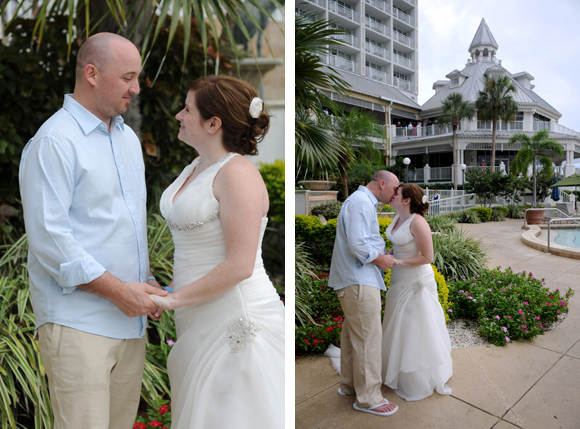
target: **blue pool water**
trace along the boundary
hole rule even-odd
[[[555,242],[561,245],[574,248],[580,249],[580,230],[558,230],[558,235],[555,239]]]

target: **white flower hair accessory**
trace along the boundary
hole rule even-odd
[[[252,118],[257,119],[259,116],[263,108],[263,100],[258,97],[254,97],[251,102],[250,104],[249,111]]]
[[[428,201],[428,197],[425,195],[423,195],[422,199],[422,203],[424,204]]]

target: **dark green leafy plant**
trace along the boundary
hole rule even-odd
[[[502,346],[516,339],[532,339],[544,333],[545,325],[555,321],[560,313],[568,311],[568,300],[575,293],[570,287],[564,295],[559,289],[551,290],[545,286],[545,279],[538,279],[530,272],[515,273],[510,267],[503,272],[500,266],[492,270],[485,270],[474,276],[464,276],[452,277],[450,281],[450,299],[453,303],[452,318],[460,317],[476,321],[480,324],[479,333],[497,346]]]
[[[438,233],[447,234],[457,230],[455,225],[456,219],[448,214],[444,215],[426,216],[426,219],[430,227],[432,233]]]
[[[464,212],[460,212],[460,216],[458,218],[458,222],[463,223],[470,223],[477,224],[482,222],[482,221],[477,212],[468,209],[463,211]]]
[[[315,206],[311,210],[311,214],[317,216],[323,216],[326,220],[332,219],[336,219],[340,212],[342,206],[342,202],[334,202],[332,203],[328,203]]]
[[[475,207],[468,209],[468,211],[476,212],[481,222],[488,222],[490,219],[492,211],[492,209],[487,207]]]

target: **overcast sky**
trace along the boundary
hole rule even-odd
[[[580,132],[580,0],[574,0],[419,0],[419,104],[423,104],[435,93],[432,86],[435,81],[447,79],[444,76],[455,69],[463,70],[469,56],[468,49],[483,17],[499,46],[496,57],[502,61],[502,65],[512,74],[525,71],[534,76],[534,91],[562,114],[559,124]]]

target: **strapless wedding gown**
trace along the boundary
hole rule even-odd
[[[172,429],[284,428],[284,308],[263,267],[260,244],[257,253],[253,275],[223,295],[201,305],[176,308],[174,313],[177,335],[177,340],[168,357],[168,370],[171,384],[172,402]],[[199,159],[194,160],[164,192],[160,204],[161,211],[171,230],[175,244],[174,277],[173,287],[176,291],[202,277],[225,259],[225,240],[219,217],[220,206],[213,194],[213,181],[222,166],[236,154],[228,154],[215,164],[205,170],[184,190],[173,204],[174,196],[199,163]],[[261,227],[260,243],[268,221],[264,216]]]
[[[417,401],[432,395],[434,388],[442,395],[451,395],[451,390],[446,384],[453,372],[452,366],[450,337],[446,328],[443,310],[438,300],[437,286],[432,267],[428,264],[417,267],[408,267],[396,266],[392,268],[390,288],[387,292],[383,325],[382,354],[382,369],[383,383],[391,388],[401,397],[409,401]],[[399,218],[398,214],[385,232],[386,237],[393,245],[393,252],[396,259],[401,259],[417,256],[419,252],[417,244],[410,232],[410,225],[416,214],[412,214],[393,234],[392,230]]]

